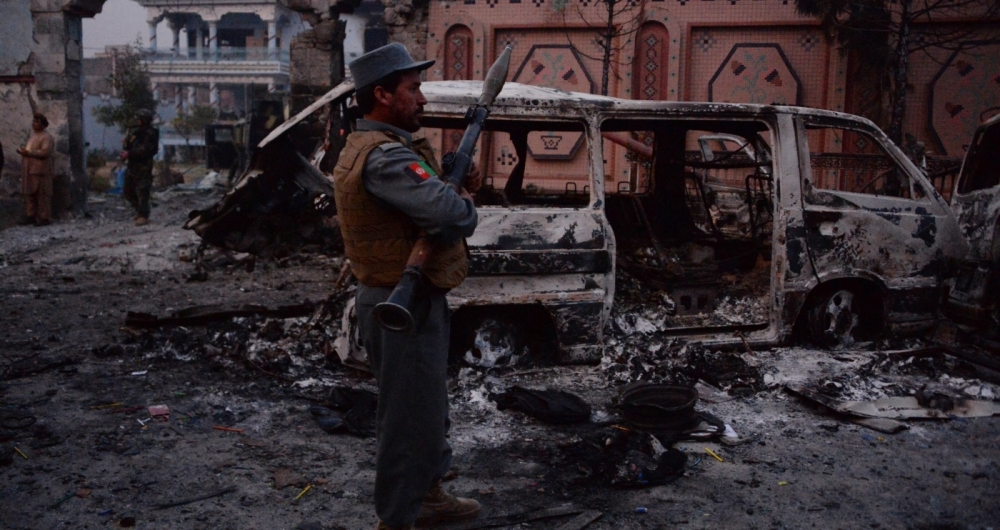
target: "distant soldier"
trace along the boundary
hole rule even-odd
[[[152,126],[153,112],[142,108],[137,114],[137,128],[132,130],[123,140],[122,160],[127,160],[127,167],[124,179],[123,190],[123,195],[136,211],[135,222],[137,226],[147,225],[150,212],[150,205],[149,201],[153,178],[153,160],[159,149],[159,130]]]
[[[26,207],[26,216],[20,224],[27,225],[33,224],[40,226],[51,224],[51,200],[53,192],[53,164],[54,138],[44,130],[48,127],[48,120],[44,115],[36,113],[33,118],[31,135],[25,146],[16,150],[24,159],[22,166],[22,193],[25,197]]]

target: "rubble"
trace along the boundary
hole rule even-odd
[[[840,401],[829,397],[811,388],[801,385],[788,385],[786,388],[793,393],[818,404],[846,417],[854,423],[888,434],[895,434],[907,429],[908,425],[896,420],[935,419],[942,420],[960,418],[988,417],[1000,414],[1000,404],[986,401],[958,400],[936,398],[928,402],[920,392],[917,396],[880,398],[873,401]]]
[[[163,223],[141,233],[110,201],[94,212],[95,221],[61,225],[58,243],[27,243],[19,229],[2,233],[0,252],[6,264],[0,289],[7,295],[0,319],[0,371],[73,357],[76,363],[0,381],[0,469],[4,476],[3,498],[24,508],[6,512],[5,525],[14,528],[60,527],[68,519],[90,526],[117,525],[122,519],[139,526],[191,528],[292,528],[305,519],[351,529],[375,525],[370,503],[372,437],[327,435],[314,418],[310,407],[326,407],[343,420],[351,409],[335,410],[334,390],[373,391],[371,375],[343,363],[333,344],[347,332],[344,316],[354,291],[335,285],[340,268],[336,258],[314,253],[258,261],[252,271],[237,264],[219,265],[204,284],[183,282],[195,264],[179,260],[178,245],[192,243],[179,228],[189,207],[204,196],[166,198]],[[607,345],[599,366],[564,366],[525,347],[515,363],[497,362],[490,368],[462,361],[467,350],[454,352],[449,374],[455,478],[449,488],[484,502],[484,514],[468,528],[523,524],[599,528],[665,527],[692,520],[705,527],[823,527],[842,519],[889,528],[941,523],[983,528],[993,524],[996,503],[990,486],[1000,475],[996,461],[998,418],[910,421],[910,429],[889,437],[843,421],[784,392],[785,384],[815,383],[817,391],[839,402],[908,398],[940,402],[944,396],[995,403],[1000,387],[981,377],[976,365],[925,342],[870,341],[836,353],[803,346],[766,348],[737,337],[726,347],[670,336],[656,327],[672,310],[662,294],[620,271],[621,282],[605,334]],[[698,410],[720,419],[724,430],[701,428],[713,436],[739,433],[735,445],[701,439],[671,445],[627,425],[614,400],[624,386],[638,381],[698,387]],[[499,411],[489,396],[515,388],[559,388],[580,397],[593,408],[586,423],[555,426],[526,415]],[[215,321],[139,329],[123,326],[129,310],[167,318],[184,308],[223,303],[230,310],[249,304],[271,309],[302,304],[309,299],[313,310],[300,315],[245,314]],[[108,267],[107,253],[128,250],[134,265],[140,249],[165,256],[156,269]],[[279,491],[273,473],[291,469],[302,480]],[[168,420],[145,421],[154,405],[169,407]],[[190,500],[176,509],[151,508]],[[48,508],[68,494],[74,495],[54,509]],[[236,488],[206,501],[198,498]],[[64,276],[75,277],[71,293]]]

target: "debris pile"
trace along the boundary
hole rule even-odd
[[[769,277],[770,267],[762,259],[751,269],[737,273],[716,270],[706,271],[701,267],[697,274],[686,274],[681,261],[675,255],[665,267],[655,268],[636,265],[632,256],[619,256],[621,266],[616,272],[615,309],[618,317],[611,320],[617,331],[622,333],[641,332],[646,333],[681,327],[734,326],[767,321],[767,302],[770,290]],[[638,255],[650,254],[650,249],[639,249]],[[697,258],[698,252],[690,249],[688,253]],[[711,252],[711,248],[695,246],[694,250],[701,248]]]
[[[317,383],[315,369],[337,358],[332,346],[340,331],[341,316],[350,293],[340,292],[321,303],[274,308],[244,306],[235,308],[201,307],[177,312],[166,317],[130,313],[128,323],[136,329],[125,334],[120,344],[109,344],[94,349],[93,353],[98,357],[123,356],[137,359],[191,362],[204,359],[212,370],[226,370],[241,365],[287,382],[302,378],[296,384],[303,388]],[[282,317],[289,313],[298,314],[311,308],[309,316]]]
[[[936,348],[887,352],[883,351],[854,352],[850,358],[841,353],[825,363],[831,369],[830,373],[813,378],[809,383],[813,390],[829,398],[850,401],[863,401],[894,397],[917,396],[922,393],[933,392],[950,395],[955,399],[977,397],[983,399],[993,399],[1000,395],[1000,389],[995,385],[981,381],[976,366],[951,356]],[[790,350],[789,355],[802,354],[794,350]]]
[[[484,368],[491,368],[497,365],[505,365],[512,366],[517,364],[522,350],[520,331],[510,322],[494,319],[485,319],[476,330],[472,346],[464,355],[463,359],[467,364]]]
[[[618,428],[610,427],[586,434],[563,446],[548,447],[545,455],[531,455],[537,458],[543,458],[552,463],[553,475],[548,478],[552,483],[556,483],[567,489],[592,487],[637,488],[667,484],[683,476],[687,463],[687,456],[678,449],[666,447],[652,434],[632,432]]]
[[[700,380],[725,391],[734,396],[749,396],[766,388],[758,360],[751,355],[713,350],[698,342],[687,343],[676,339],[663,340],[636,334],[631,336],[614,339],[614,344],[610,345],[602,362],[602,367],[612,383],[623,384],[641,381],[693,386]]]

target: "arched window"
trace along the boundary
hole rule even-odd
[[[473,36],[471,31],[468,27],[461,25],[454,25],[446,33],[444,80],[471,80],[473,69]]]
[[[445,40],[444,75],[445,80],[473,80],[473,33],[468,27],[461,25],[454,25],[447,31]],[[464,131],[450,129],[443,131],[442,148],[442,154],[456,150],[460,142]]]
[[[667,29],[662,24],[655,22],[647,22],[641,26],[636,42],[636,50],[633,61],[633,99],[642,100],[664,100],[668,99],[669,34]]]

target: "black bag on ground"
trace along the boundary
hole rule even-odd
[[[580,423],[589,421],[591,414],[591,407],[581,398],[568,392],[557,390],[532,390],[517,386],[513,386],[503,393],[491,395],[491,399],[495,401],[499,410],[511,409],[520,411],[549,423],[562,424]]]
[[[366,437],[375,435],[376,412],[378,396],[373,392],[339,385],[332,390],[329,401],[329,407],[314,406],[309,408],[323,430],[329,433],[335,433],[344,430],[357,436]],[[333,412],[340,411],[340,415]]]

